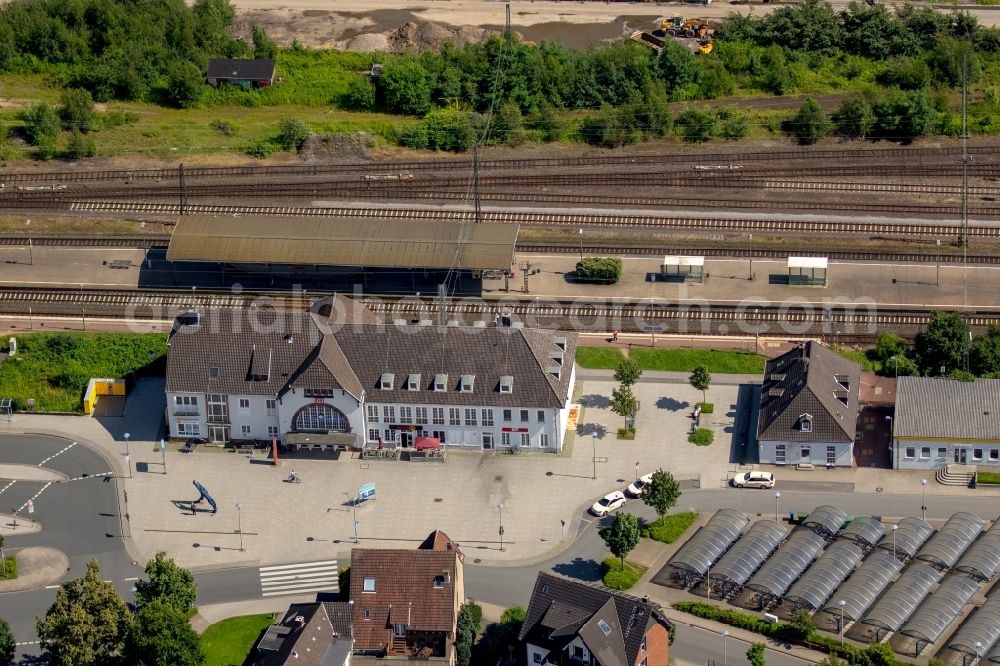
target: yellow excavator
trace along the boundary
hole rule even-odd
[[[714,29],[707,19],[699,18],[692,18],[686,19],[680,15],[676,15],[671,17],[663,19],[661,26],[662,31],[666,36],[675,37],[698,38],[703,39],[709,37],[714,33]]]

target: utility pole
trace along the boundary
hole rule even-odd
[[[179,180],[180,198],[179,215],[186,215],[187,201],[187,197],[185,177],[183,162],[179,166]]]
[[[447,325],[446,312],[446,285],[443,283],[438,285],[438,323],[439,327],[443,327]]]
[[[967,120],[968,72],[968,38],[963,47],[962,132],[962,237],[963,259],[963,314],[966,330],[963,339],[963,371],[967,373],[969,369],[969,358],[971,331],[968,318],[968,245],[969,241],[968,196],[968,168],[969,158],[967,144],[968,133]]]
[[[474,192],[474,219],[477,224],[482,222],[481,200],[480,181],[480,165],[478,147],[478,142],[473,145],[473,170]]]

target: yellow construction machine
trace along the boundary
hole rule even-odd
[[[676,15],[671,17],[663,19],[661,26],[662,32],[666,35],[672,37],[698,38],[703,39],[709,37],[714,33],[714,29],[707,19],[699,18],[692,18],[686,19],[680,15]]]

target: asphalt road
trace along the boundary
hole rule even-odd
[[[76,480],[48,485],[40,483],[18,481],[0,493],[0,509],[10,514],[41,490],[34,502],[35,513],[31,517],[42,525],[42,530],[35,534],[6,537],[6,547],[46,546],[60,550],[69,557],[70,567],[60,581],[82,576],[91,557],[99,560],[105,580],[112,580],[127,600],[132,601],[132,580],[141,574],[141,568],[133,566],[122,542],[114,476],[95,476],[110,473],[110,467],[101,456],[84,446],[53,437],[0,436],[0,462],[38,465],[44,461],[44,466]],[[54,600],[55,588],[0,594],[0,616],[10,624],[19,645],[19,654],[33,655],[39,653],[34,626],[36,616],[42,616]],[[5,480],[0,488],[9,484]]]

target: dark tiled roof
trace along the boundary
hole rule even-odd
[[[895,437],[982,439],[995,440],[1000,432],[1000,379],[978,379],[973,382],[963,382],[947,378],[931,377],[907,377],[898,377],[894,430]]]
[[[659,607],[636,597],[594,585],[570,580],[541,571],[538,575],[518,641],[528,640],[534,644],[554,650],[561,650],[566,644],[566,638],[571,632],[579,635],[603,666],[633,666],[644,636],[653,624],[660,623],[666,628],[670,626]],[[600,625],[602,620],[610,632],[606,635]]]
[[[575,356],[575,334],[529,329],[415,326],[383,326],[360,323],[338,326],[315,314],[244,310],[204,312],[198,326],[184,326],[171,336],[167,368],[166,391],[276,396],[294,387],[307,388],[341,388],[360,399],[363,390],[372,402],[531,407],[563,407],[568,400],[569,384]],[[392,391],[378,389],[378,380],[385,371],[396,375]],[[409,373],[421,375],[421,391],[407,391],[404,383]],[[447,374],[450,382],[445,392],[432,391],[435,374]],[[457,390],[463,375],[474,375],[473,392],[463,393]],[[501,394],[498,386],[502,375],[513,376],[513,391]],[[565,350],[556,345],[557,339],[565,340]],[[218,368],[217,377],[209,377],[212,368]],[[559,376],[550,370],[560,368]]]
[[[256,663],[260,666],[277,666],[285,664],[294,664],[298,666],[323,666],[326,655],[334,640],[333,628],[324,604],[317,602],[312,603],[292,604],[280,622],[270,627],[260,643]]]
[[[254,81],[273,79],[275,68],[275,60],[237,59],[211,59],[208,66],[207,78],[216,79],[254,80]]]
[[[456,615],[455,585],[460,564],[458,551],[355,548],[352,552],[350,584],[350,598],[353,602],[353,629],[355,650],[381,650],[386,648],[391,638],[391,623],[403,623],[411,630],[421,630],[451,633],[455,630]],[[363,592],[364,578],[375,578],[375,592]],[[437,577],[444,577],[439,588],[434,586]],[[370,610],[370,620],[364,620],[365,609]]]
[[[351,603],[346,602],[323,602],[323,605],[332,626],[334,634],[339,637],[351,636],[352,630]]]
[[[763,381],[757,439],[769,441],[819,442],[854,442],[859,406],[860,367],[836,353],[814,342],[807,343],[767,362]],[[800,427],[800,415],[812,415],[812,431],[803,431]],[[838,381],[838,377],[846,381],[847,389]],[[842,403],[839,397],[846,397],[847,403]]]

